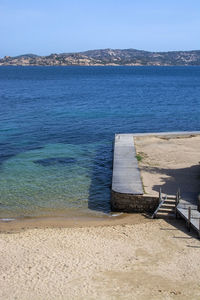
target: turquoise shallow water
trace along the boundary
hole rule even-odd
[[[5,161],[1,170],[1,180],[0,184],[1,196],[1,204],[0,217],[48,216],[54,216],[74,214],[77,209],[83,214],[92,214],[98,216],[100,212],[109,213],[109,202],[110,186],[108,186],[110,171],[102,175],[100,170],[100,175],[102,179],[107,176],[108,181],[102,182],[99,192],[97,186],[93,193],[93,198],[91,194],[93,186],[93,167],[92,163],[95,159],[96,151],[99,147],[98,143],[77,145],[57,143],[58,144],[48,144],[41,148],[27,151],[18,154]],[[102,200],[98,205],[98,198],[100,194]],[[91,210],[87,209],[91,207]]]
[[[100,215],[110,212],[110,193],[112,169],[112,144],[115,133],[196,130],[200,130],[200,67],[47,67],[0,67],[0,218],[63,215],[77,213],[89,215]]]
[[[91,172],[88,161],[92,159],[95,154],[95,150],[94,145],[84,145],[80,146],[67,144],[49,144],[40,149],[31,150],[21,153],[7,160],[4,164],[1,173],[2,179],[0,183],[1,195],[1,216],[8,215],[8,209],[10,216],[26,215],[39,215],[54,214],[58,210],[74,208],[79,208],[83,210],[87,210],[88,204],[89,190],[91,182],[90,175]]]

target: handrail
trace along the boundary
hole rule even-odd
[[[156,218],[156,215],[158,211],[163,204],[167,199],[167,195],[166,194],[165,198],[163,198],[161,202],[159,204],[157,208],[154,213],[153,212],[152,218]]]

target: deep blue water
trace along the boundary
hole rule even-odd
[[[109,204],[112,166],[112,144],[115,133],[177,131],[200,130],[200,67],[0,67],[0,217],[48,215],[63,214],[79,210],[84,213],[109,212],[110,208]]]

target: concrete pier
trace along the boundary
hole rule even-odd
[[[111,202],[111,207],[113,211],[136,212],[154,212],[158,206],[159,202],[159,198],[157,197],[144,194],[140,173],[138,165],[134,143],[134,137],[145,136],[183,136],[200,134],[200,131],[184,131],[180,132],[168,132],[146,133],[124,134],[115,134],[114,150],[113,173],[112,183]],[[181,208],[180,212],[183,216],[185,213],[184,208],[180,207]],[[200,211],[200,196],[199,198],[198,208]],[[184,202],[182,200],[182,205]]]
[[[143,190],[142,183],[138,166],[138,162],[136,156],[133,135],[129,134],[115,134],[114,155],[113,169],[112,186],[112,190],[116,192],[130,194],[139,195],[143,195]]]
[[[153,212],[158,205],[158,197],[149,196],[144,194],[140,173],[138,165],[134,143],[134,134],[115,134],[114,150],[113,173],[112,182],[111,205],[113,211],[136,212]]]

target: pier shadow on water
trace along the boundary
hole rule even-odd
[[[93,161],[93,165],[91,173],[91,182],[89,190],[88,207],[89,209],[105,213],[110,213],[110,195],[111,191],[112,173],[112,163],[113,157],[112,144],[103,144],[96,149],[96,154]]]

